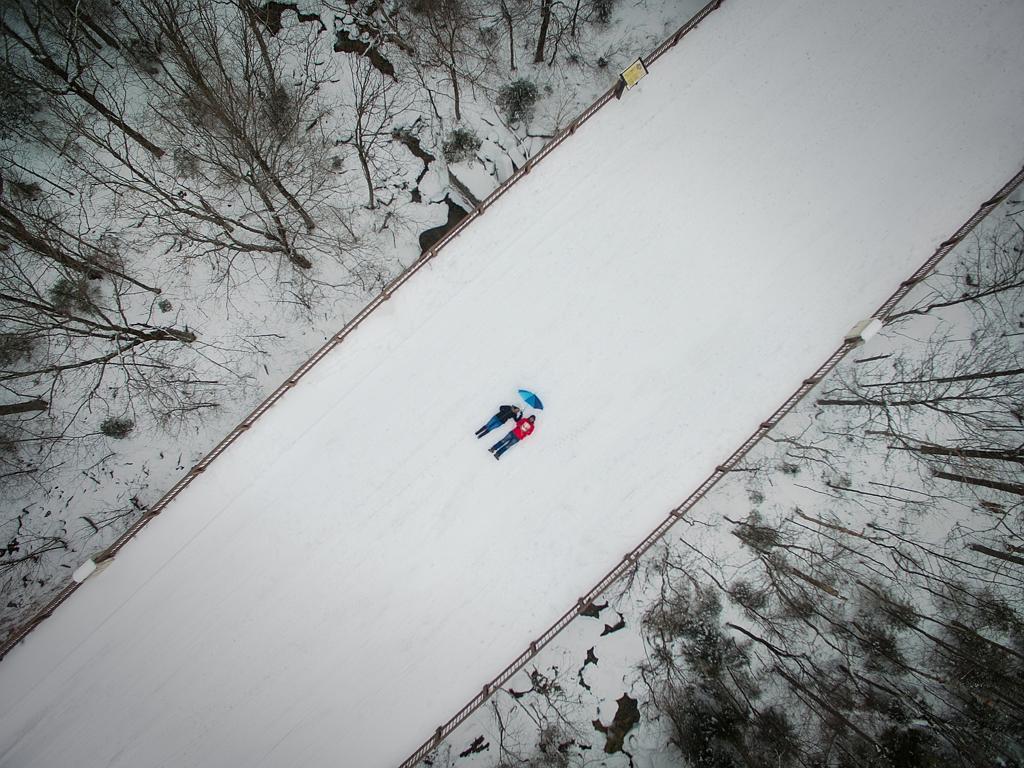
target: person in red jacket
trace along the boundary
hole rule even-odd
[[[489,449],[496,459],[500,459],[500,456],[511,447],[531,434],[534,429],[535,416],[532,415],[528,417],[519,419],[516,423],[516,427]]]

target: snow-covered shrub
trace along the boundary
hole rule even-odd
[[[471,159],[480,147],[482,143],[476,133],[470,129],[459,128],[452,131],[448,138],[443,144],[442,149],[445,159],[450,163],[460,162]]]
[[[785,711],[775,706],[754,713],[753,720],[754,739],[760,752],[770,765],[790,765],[798,754],[799,745],[795,730]]]
[[[530,120],[533,114],[534,107],[539,97],[538,87],[532,81],[525,79],[518,79],[500,89],[496,102],[498,107],[510,123],[515,123]]]
[[[731,601],[742,608],[749,615],[755,615],[766,607],[768,603],[768,594],[764,589],[758,587],[748,580],[737,579],[729,586],[728,594]]]
[[[591,0],[591,7],[593,15],[593,19],[599,24],[606,25],[610,23],[616,2],[616,0]]]
[[[135,422],[131,419],[126,417],[108,417],[100,424],[100,431],[107,436],[116,439],[122,439],[128,436],[133,430],[135,426]]]
[[[722,688],[684,685],[677,681],[671,681],[664,692],[659,709],[660,714],[668,718],[672,741],[692,764],[704,768],[736,768],[744,764],[741,760],[737,745],[743,746],[747,723],[745,714],[729,698],[722,694]]]
[[[763,519],[759,512],[752,511],[745,520],[741,522],[734,528],[733,532],[742,542],[755,551],[766,552],[780,544],[781,538],[779,532],[776,528],[763,524]]]
[[[39,109],[40,101],[40,95],[38,89],[17,76],[12,68],[5,64],[0,64],[0,138],[7,138],[21,125],[27,121]]]
[[[481,27],[478,32],[478,37],[482,45],[488,48],[492,48],[500,42],[502,33],[498,26],[493,24]]]
[[[39,200],[42,190],[41,186],[36,182],[22,180],[15,177],[9,177],[5,179],[7,190],[12,197],[24,201],[34,201]]]
[[[295,122],[295,105],[289,92],[284,86],[277,84],[264,95],[263,115],[268,127],[277,137],[284,138],[292,133]]]
[[[566,747],[572,743],[572,738],[561,725],[548,723],[541,728],[537,744],[538,754],[530,763],[538,768],[567,768],[570,762],[570,757]]]
[[[90,280],[85,277],[71,278],[61,277],[48,289],[48,295],[51,303],[57,310],[67,313],[89,313],[95,308],[95,290]]]
[[[173,151],[172,156],[174,167],[177,175],[187,178],[193,178],[199,176],[201,171],[200,162],[197,156],[183,147],[176,147]]]
[[[160,43],[156,37],[140,37],[129,38],[124,50],[129,62],[141,73],[152,76],[160,74]]]
[[[4,333],[0,335],[0,365],[6,366],[29,357],[32,351],[32,341],[29,337],[17,334],[9,333]]]
[[[716,675],[727,666],[732,666],[738,659],[738,650],[734,642],[724,636],[720,629],[720,618],[722,607],[717,593],[709,588],[695,587],[687,583],[673,584],[673,589],[651,605],[642,618],[644,632],[665,642],[673,641],[674,649],[685,663],[707,675]]]

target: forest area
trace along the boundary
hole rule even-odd
[[[386,284],[613,82],[616,71],[684,22],[693,9],[587,0],[566,3],[519,0],[358,0],[293,4],[194,0],[14,0],[3,4],[0,103],[0,471],[3,503],[0,521],[0,632],[20,623],[88,557],[112,541],[269,391]]]
[[[1024,765],[1024,487],[1021,483],[1024,387],[1024,205],[1018,189],[890,314],[881,333],[854,351],[654,548],[426,759],[422,766],[666,768],[683,764],[708,768],[920,768]]]

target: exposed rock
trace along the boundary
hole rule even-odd
[[[626,735],[639,721],[640,717],[637,700],[624,693],[617,701],[618,707],[612,722],[610,726],[604,726],[598,718],[593,721],[593,728],[606,735],[605,753],[610,754],[622,751]]]

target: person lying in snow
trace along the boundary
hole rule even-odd
[[[493,454],[495,459],[499,459],[502,454],[518,442],[531,434],[534,430],[535,415],[532,415],[526,418],[519,419],[516,424],[515,428],[493,446],[489,449]]]
[[[478,439],[500,426],[511,419],[519,420],[522,415],[521,411],[518,407],[510,405],[501,405],[497,413],[482,427],[475,432]]]

